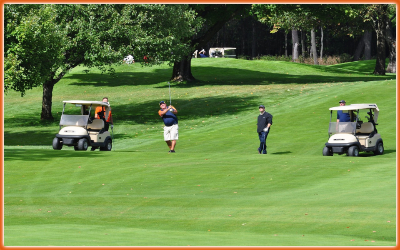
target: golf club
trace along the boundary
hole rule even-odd
[[[169,86],[169,92],[170,102],[170,106],[171,104],[171,95],[170,86],[170,82],[168,82]]]
[[[115,143],[113,135],[113,126],[111,126],[111,128],[112,134],[111,132],[112,139],[112,143],[114,151],[115,151]]]
[[[169,86],[169,91],[170,103],[170,107],[171,105],[171,95],[170,86],[170,82],[168,82]],[[172,112],[173,110],[171,107],[170,111]]]

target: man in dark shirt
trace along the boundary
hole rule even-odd
[[[272,118],[273,116],[269,113],[265,111],[265,106],[260,104],[259,108],[260,114],[258,117],[257,128],[257,133],[259,134],[260,146],[258,149],[258,153],[261,154],[267,154],[267,150],[266,141],[268,135],[270,131],[270,128],[272,124]]]

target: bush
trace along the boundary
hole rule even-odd
[[[344,53],[339,56],[325,56],[321,59],[322,58],[318,57],[318,64],[321,65],[331,65],[353,61],[353,56],[350,55],[346,53]],[[283,55],[282,56],[274,55],[276,56],[271,55],[267,55],[259,56],[252,58],[250,56],[240,55],[239,54],[238,59],[251,60],[255,60],[276,61],[282,61],[291,62],[292,60],[292,55],[288,56],[287,57]],[[300,54],[298,60],[296,60],[296,63],[302,63],[312,65],[314,65],[314,61],[312,57],[304,57]]]
[[[268,55],[264,55],[266,56],[262,56],[258,57],[259,60],[274,61],[288,61],[288,62],[292,60],[292,56],[289,56],[287,57],[283,55],[282,56],[274,55],[276,56]]]
[[[353,56],[350,55],[346,53],[344,53],[340,55],[340,61],[337,63],[341,63],[350,62],[353,60]]]

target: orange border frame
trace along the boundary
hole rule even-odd
[[[1,236],[0,234],[1,243],[0,248],[3,249],[22,250],[29,249],[63,249],[67,250],[74,249],[78,249],[89,250],[102,248],[103,249],[113,249],[117,248],[130,249],[152,249],[156,250],[161,249],[199,249],[222,250],[233,249],[242,250],[251,248],[254,249],[273,250],[277,249],[281,250],[286,249],[343,249],[361,249],[365,248],[372,249],[399,249],[398,241],[399,239],[398,224],[399,220],[396,213],[396,246],[392,247],[307,247],[233,247],[235,246],[229,247],[136,247],[132,246],[128,247],[5,247],[3,238],[4,234],[4,211],[3,207],[4,201],[4,132],[4,76],[4,67],[2,67],[1,72],[2,78],[1,85],[3,90],[0,94],[2,101],[0,105],[1,109],[0,115],[1,123],[1,128],[0,143],[1,147],[0,156],[2,161],[1,167],[2,173],[0,177],[1,187],[1,215],[0,219],[1,225]],[[273,4],[306,3],[311,4],[315,3],[338,4],[344,3],[365,4],[369,3],[371,4],[381,2],[378,0],[354,0],[349,2],[348,0],[338,0],[334,1],[318,0],[299,1],[289,0],[277,0],[273,1],[254,0],[250,3]],[[188,1],[182,0],[152,0],[146,1],[124,0],[120,0],[117,2],[122,4],[147,3],[179,3],[183,4],[188,3],[205,3],[214,4],[218,3],[237,4],[242,4],[247,3],[246,1],[234,0],[221,0],[217,1],[207,0]],[[72,3],[76,4],[89,3],[110,3],[110,0],[87,0],[83,2],[79,0],[49,1],[45,0],[39,1],[29,0],[0,0],[1,4],[1,11],[0,15],[2,23],[4,24],[4,19],[3,15],[4,11],[4,4],[19,3]],[[399,84],[396,76],[396,148],[398,149],[400,145],[398,141],[398,132],[397,127],[399,114],[399,104],[397,100],[399,92],[398,88]],[[397,15],[400,2],[400,0],[391,0],[381,3],[396,4],[397,6]],[[4,50],[4,36],[2,35],[0,39],[1,48]],[[399,23],[397,20],[396,31],[396,36],[400,32]],[[396,210],[397,208],[397,197],[399,189],[396,181]],[[0,58],[3,65],[4,65],[4,53],[0,53]],[[396,179],[397,180],[398,161],[396,152]],[[1,33],[4,34],[4,28],[2,24],[1,29]],[[399,64],[397,60],[396,66],[397,68],[396,72],[398,72]]]

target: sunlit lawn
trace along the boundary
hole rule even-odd
[[[394,246],[396,242],[396,90],[395,75],[379,77],[367,73],[373,71],[374,61],[328,66],[312,66],[283,62],[249,61],[230,59],[193,59],[192,72],[198,81],[190,83],[171,83],[171,102],[179,111],[179,139],[175,154],[168,154],[168,149],[162,138],[162,121],[157,114],[159,100],[169,101],[168,81],[173,71],[168,65],[146,68],[138,64],[117,66],[115,77],[94,70],[86,74],[83,67],[76,68],[55,86],[53,94],[53,122],[40,122],[41,100],[41,88],[30,90],[22,99],[17,92],[4,96],[4,242],[6,246]],[[58,152],[52,149],[51,142],[59,128],[58,123],[62,109],[62,101],[70,99],[100,100],[105,96],[109,96],[115,122],[113,152],[77,152],[67,146]],[[329,107],[336,106],[342,98],[349,103],[377,103],[380,109],[378,130],[382,136],[386,153],[381,156],[363,154],[357,158],[344,156],[322,157],[322,149],[328,138]],[[267,141],[268,155],[257,154],[258,138],[255,130],[259,104],[264,104],[274,116],[274,123]]]

